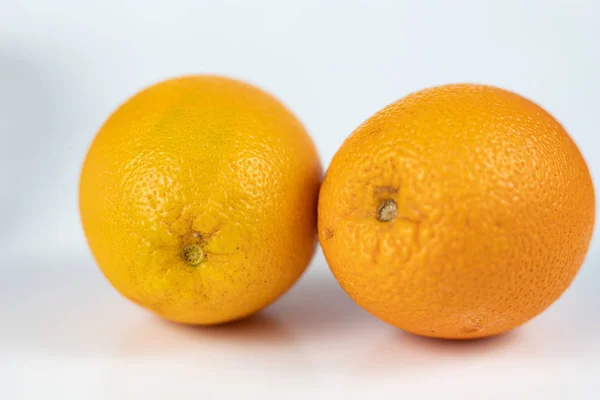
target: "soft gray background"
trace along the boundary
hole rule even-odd
[[[594,0],[402,1],[250,1],[0,0],[0,301],[0,398],[129,398],[157,399],[278,397],[283,398],[401,398],[595,398],[600,390],[600,332],[599,311],[600,247],[595,239],[586,263],[572,287],[548,312],[514,333],[484,341],[465,343],[431,341],[404,334],[374,319],[346,297],[330,275],[320,253],[298,285],[280,301],[254,319],[221,328],[195,329],[165,324],[120,298],[101,276],[88,253],[77,216],[77,183],[80,166],[95,132],[111,111],[134,92],[159,80],[186,73],[220,73],[248,80],[276,94],[299,116],[314,137],[325,167],[344,138],[361,122],[386,104],[420,88],[450,82],[482,82],[512,89],[540,103],[563,123],[580,147],[595,178],[600,174],[600,141],[598,130],[600,79],[600,3]]]

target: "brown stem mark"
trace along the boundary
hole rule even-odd
[[[377,219],[381,222],[389,222],[397,216],[398,212],[398,208],[396,202],[393,200],[385,200],[380,203],[377,212]]]

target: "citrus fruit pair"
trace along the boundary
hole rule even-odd
[[[311,260],[318,236],[331,270],[347,293],[360,305],[384,321],[416,334],[447,338],[472,338],[497,334],[516,327],[543,311],[565,291],[582,263],[593,231],[595,202],[591,178],[581,154],[561,125],[536,104],[508,91],[481,85],[448,85],[417,92],[385,108],[361,125],[343,144],[332,161],[321,187],[322,170],[315,147],[301,123],[276,99],[257,88],[235,80],[213,76],[192,76],[164,81],[133,96],[112,115],[98,133],[86,157],[80,184],[80,210],[84,230],[94,257],[109,281],[126,297],[168,319],[189,324],[215,324],[246,317],[273,302],[295,282]]]

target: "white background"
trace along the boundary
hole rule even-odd
[[[109,399],[308,398],[463,398],[592,399],[600,393],[600,293],[600,245],[595,239],[585,264],[572,287],[549,311],[515,332],[489,340],[461,343],[422,339],[401,332],[370,316],[348,299],[331,276],[320,252],[300,282],[276,304],[248,321],[216,328],[186,328],[163,322],[121,298],[102,277],[87,250],[77,214],[77,182],[81,163],[95,132],[113,109],[139,89],[162,79],[188,73],[220,73],[250,81],[274,93],[296,113],[314,137],[325,167],[348,133],[377,110],[412,91],[446,82],[478,82],[502,86],[531,98],[553,113],[566,127],[580,147],[595,178],[600,174],[599,112],[600,108],[600,3],[594,0],[402,1],[250,1],[0,0],[0,399]]]

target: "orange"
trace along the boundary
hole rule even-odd
[[[309,263],[316,245],[316,210],[321,168],[314,145],[300,122],[274,97],[248,84],[218,76],[190,76],[165,81],[140,92],[119,107],[102,126],[88,152],[80,178],[80,215],[89,246],[101,270],[116,289],[132,301],[170,320],[192,324],[213,324],[234,320],[251,314],[273,302],[295,282]]]
[[[595,201],[591,178],[584,159],[562,126],[538,105],[516,94],[494,87],[470,84],[435,87],[412,94],[381,110],[359,127],[345,142],[332,160],[321,189],[319,203],[319,238],[329,266],[343,288],[357,303],[376,316],[400,328],[421,335],[444,338],[474,338],[497,334],[519,326],[543,311],[566,290],[583,262],[593,230]]]

